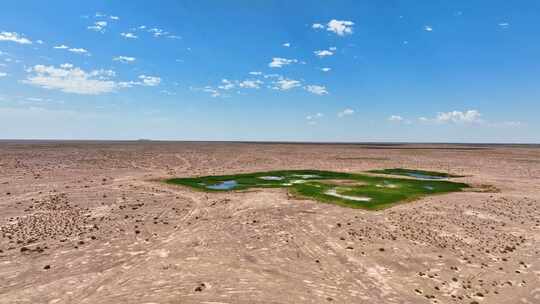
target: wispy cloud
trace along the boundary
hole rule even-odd
[[[156,86],[160,84],[161,82],[161,78],[159,77],[154,76],[140,75],[138,78],[141,80],[143,85],[148,86]]]
[[[271,88],[278,90],[285,91],[301,86],[301,82],[297,80],[289,79],[285,78],[281,78],[273,83],[275,85]]]
[[[245,89],[260,89],[264,82],[258,79],[233,80],[226,79],[222,79],[219,85],[214,87],[215,86],[206,86],[202,89],[194,89],[196,90],[200,90],[207,93],[210,93],[212,97],[228,97],[225,92],[233,90],[239,90],[235,93],[242,94],[240,90]],[[256,72],[251,73],[251,75],[260,75],[263,73]]]
[[[332,70],[330,69],[332,68],[326,67],[319,69],[324,72],[328,72]]]
[[[318,51],[314,51],[314,54],[320,58],[328,56],[332,56],[334,53],[332,51],[328,50],[316,50]]]
[[[154,37],[158,37],[168,35],[166,34],[170,34],[162,29],[154,27],[154,28],[149,29],[148,32],[152,33]]]
[[[315,113],[317,114],[311,114],[306,116],[305,119],[307,120],[308,124],[312,125],[316,125],[321,118],[324,117],[324,114],[320,113]]]
[[[214,98],[219,97],[223,95],[217,90],[211,87],[208,86],[204,88],[203,87],[203,91],[211,94],[212,95],[210,96]]]
[[[523,126],[523,123],[518,121],[511,121],[495,122],[483,119],[482,117],[483,115],[477,110],[468,110],[464,111],[459,111],[439,112],[436,116],[432,118],[420,117],[418,120],[423,123],[429,123],[437,125],[445,125],[449,124],[467,126],[497,127],[518,127]]]
[[[343,118],[343,117],[352,115],[356,112],[353,109],[347,108],[337,113],[337,115],[339,118]]]
[[[20,44],[32,44],[32,41],[19,34],[15,32],[10,32],[2,31],[4,32],[0,32],[0,41],[5,41],[14,42]]]
[[[82,48],[72,48],[68,49],[69,52],[73,52],[73,53],[89,55],[89,53],[86,49]]]
[[[398,115],[391,115],[388,119],[388,121],[395,122],[400,122],[404,121],[404,118],[402,116]]]
[[[421,117],[419,121],[428,122],[432,122],[441,124],[452,123],[459,124],[463,124],[482,123],[481,115],[479,111],[475,110],[468,110],[466,111],[460,111],[440,112],[433,118],[429,118]]]
[[[288,42],[281,45],[285,47],[290,47],[291,45],[292,44]]]
[[[221,81],[221,85],[218,86],[219,89],[224,90],[230,90],[235,88],[236,87],[235,83],[227,79],[222,79]]]
[[[286,65],[289,65],[293,63],[297,63],[299,61],[295,59],[289,59],[277,57],[273,57],[275,58],[272,58],[272,62],[270,62],[268,66],[272,68],[280,68]]]
[[[424,30],[428,32],[432,32],[433,30],[432,26],[428,25],[426,25],[425,27],[424,25]]]
[[[137,58],[125,56],[118,56],[113,58],[113,61],[116,61],[124,63],[133,63],[136,59]]]
[[[309,92],[318,95],[324,95],[328,94],[328,91],[327,91],[325,86],[315,85],[308,85],[304,88]]]
[[[124,32],[120,33],[121,36],[128,39],[136,39],[139,37],[134,34],[129,32]]]
[[[263,84],[263,82],[259,80],[246,80],[239,82],[238,85],[241,88],[255,89],[259,89],[261,84]]]
[[[79,54],[90,55],[89,51],[83,48],[73,48],[63,44],[62,45],[58,45],[53,47],[54,49],[65,50],[66,50],[73,53]]]
[[[97,21],[93,23],[95,24],[94,25],[88,26],[87,29],[98,32],[105,32],[106,26],[107,28],[108,22],[106,21]]]
[[[177,35],[171,33],[161,28],[157,27],[149,27],[145,25],[142,25],[131,29],[130,32],[132,32],[136,31],[150,33],[153,37],[158,38],[163,37],[171,39],[181,39],[181,37]],[[138,37],[134,34],[132,33],[122,33],[121,35],[125,37],[126,38],[130,38],[134,39]]]

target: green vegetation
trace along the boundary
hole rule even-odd
[[[433,179],[441,179],[453,177],[455,178],[464,176],[450,174],[442,172],[428,171],[422,170],[418,170],[399,168],[391,168],[393,169],[372,170],[367,172],[380,174],[397,175],[406,176],[418,178]]]
[[[165,180],[170,184],[188,186],[203,191],[213,192],[250,189],[251,188],[287,188],[296,196],[353,208],[360,208],[372,210],[385,208],[400,202],[413,200],[424,196],[459,191],[470,186],[466,184],[447,181],[393,178],[358,174],[311,170],[290,170],[288,171],[275,171],[219,176],[207,176],[195,178],[176,178]]]

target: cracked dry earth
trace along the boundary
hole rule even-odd
[[[540,148],[536,146],[377,145],[352,145],[138,142],[1,142],[0,148],[0,303],[468,303],[540,303]],[[460,180],[475,185],[491,185],[480,190],[429,197],[381,211],[365,211],[291,198],[283,188],[221,193],[204,193],[160,183],[159,178],[288,169],[319,169],[352,172],[391,167],[402,167],[435,170],[468,175]]]

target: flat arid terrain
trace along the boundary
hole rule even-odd
[[[0,303],[385,303],[540,303],[540,146],[522,145],[309,144],[168,142],[115,142],[3,141],[0,145]],[[449,180],[470,184],[472,189],[427,197],[376,211],[350,208],[294,197],[285,188],[214,192],[209,193],[179,185],[165,184],[164,179],[278,170],[324,170],[353,173],[385,168],[406,168],[436,171],[465,176]]]

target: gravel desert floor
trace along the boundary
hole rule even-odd
[[[0,303],[454,303],[540,303],[540,146],[470,145],[283,144],[176,142],[62,142],[0,141]],[[440,171],[466,176],[455,180],[477,186],[476,190],[433,196],[380,211],[353,209],[290,197],[285,189],[256,189],[234,192],[207,193],[163,183],[165,178],[293,169],[312,169],[353,172],[395,167]]]

